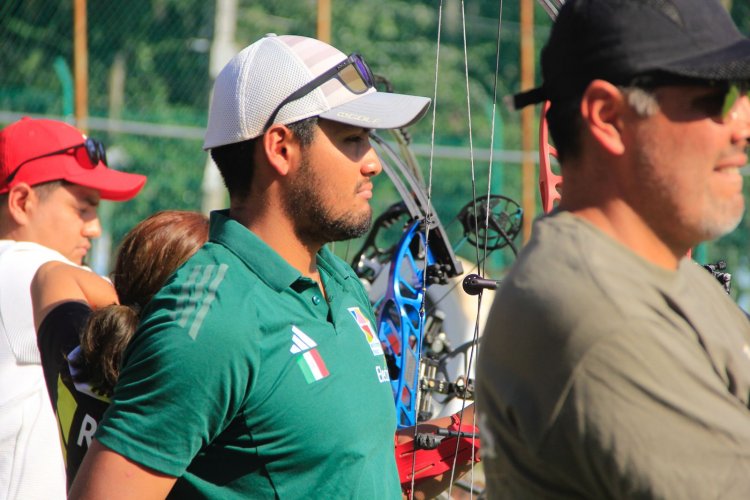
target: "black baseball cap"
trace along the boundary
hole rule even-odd
[[[567,0],[560,11],[541,56],[543,86],[514,95],[515,109],[549,100],[562,100],[580,95],[592,80],[601,79],[620,85],[627,85],[637,76],[655,73],[706,81],[750,81],[750,40],[740,33],[725,8],[716,0]]]

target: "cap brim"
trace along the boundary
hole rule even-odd
[[[515,94],[511,97],[510,102],[513,109],[518,110],[522,109],[522,108],[532,104],[537,104],[543,102],[548,99],[545,89],[542,86]]]
[[[123,172],[100,166],[94,169],[82,170],[80,173],[71,175],[69,172],[63,179],[74,184],[95,189],[99,192],[102,199],[114,201],[126,201],[135,197],[145,184],[147,179],[144,175]]]
[[[667,64],[658,64],[651,68],[643,68],[639,73],[660,72],[660,71],[684,77],[709,80],[726,81],[750,81],[750,40],[744,39],[734,44],[713,52]],[[513,98],[513,107],[517,110],[531,104],[538,104],[551,98],[543,86],[515,94]],[[638,74],[627,75],[632,78]],[[622,80],[627,82],[627,78]]]
[[[428,110],[431,100],[426,97],[380,92],[373,92],[362,96],[347,103],[320,114],[319,117],[337,122],[370,129],[392,129],[410,126],[423,117]]]
[[[98,190],[102,199],[116,201],[125,201],[134,197],[146,183],[146,176],[138,174],[122,172],[108,168],[102,164],[98,164],[95,168],[85,167],[81,165],[76,157],[71,155],[56,155],[36,160],[34,165],[22,168],[11,184],[22,182],[32,185],[59,180],[63,180],[78,185]],[[2,192],[6,192],[9,186],[4,186]]]

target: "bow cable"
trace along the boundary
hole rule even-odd
[[[423,287],[422,300],[419,313],[421,325],[424,325],[428,282],[427,276],[428,268],[429,234],[433,216],[433,211],[431,199],[435,145],[436,114],[437,106],[440,45],[442,30],[443,0],[440,0],[438,11],[438,23],[436,49],[435,76],[434,83],[429,161],[427,185],[427,200],[425,223],[425,231],[423,271]],[[412,458],[412,471],[411,486],[409,494],[411,500],[413,500],[416,473],[416,452]],[[422,348],[422,339],[419,339],[417,350],[417,365],[421,364]],[[414,434],[415,443],[419,432],[419,423],[415,419]],[[422,391],[417,391],[417,408],[419,408]]]
[[[493,94],[490,137],[490,154],[488,166],[488,178],[486,206],[490,208],[496,115],[497,111],[497,96],[500,54],[503,2],[499,0],[498,25],[496,37],[496,65],[493,83]],[[474,209],[475,227],[479,228],[478,213],[476,206],[476,180],[475,175],[470,91],[469,84],[465,13],[464,4],[462,0],[462,25],[464,49],[464,59],[467,99],[467,105],[471,162],[472,191],[474,203]],[[483,228],[485,232],[481,258],[478,244],[476,248],[476,258],[478,271],[480,276],[485,276],[488,249],[490,214],[491,210],[486,210]],[[483,293],[480,288],[478,296],[473,338],[469,353],[468,369],[470,374],[473,365],[475,352],[479,339],[479,323],[481,319],[481,312]],[[451,497],[452,489],[457,461],[458,446],[457,445],[449,484],[448,497]],[[473,498],[474,488],[474,469],[472,461],[470,481],[470,498]],[[459,416],[462,423],[467,400],[463,399]],[[477,412],[475,408],[472,419],[472,425],[476,427]],[[472,457],[474,452],[474,444],[472,440]]]
[[[479,228],[478,219],[478,214],[476,208],[476,180],[474,159],[473,138],[473,133],[471,109],[470,81],[468,71],[468,58],[466,30],[465,1],[461,0],[461,13],[465,79],[467,112],[469,147],[472,196],[472,200],[474,200],[474,227]],[[470,345],[467,372],[467,379],[471,372],[479,328],[478,324],[482,293],[480,292],[478,299],[478,306],[471,346]],[[457,440],[456,453],[454,456],[448,490],[448,498],[451,498],[456,466],[457,466],[458,441]],[[466,405],[466,399],[462,398],[459,414],[459,422],[463,422],[463,416]],[[470,498],[473,498],[473,486],[474,480],[473,469],[473,461],[471,466],[470,487]],[[477,264],[480,262],[480,255],[479,244],[475,248]]]

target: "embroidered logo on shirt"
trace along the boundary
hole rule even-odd
[[[329,372],[321,356],[317,349],[317,343],[293,324],[292,329],[292,345],[289,351],[293,354],[299,354],[296,361],[302,372],[304,377],[308,384],[318,381],[328,376]]]
[[[352,307],[347,309],[351,314],[364,334],[367,341],[374,356],[383,355],[383,351],[382,346],[369,320],[361,311],[359,307]]]

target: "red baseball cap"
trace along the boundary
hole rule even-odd
[[[121,172],[107,167],[103,147],[74,127],[66,123],[55,120],[24,118],[0,130],[0,194],[6,193],[14,185],[22,181],[30,185],[59,180],[64,180],[74,184],[96,189],[104,200],[125,201],[134,197],[145,184],[147,178],[143,175]]]

